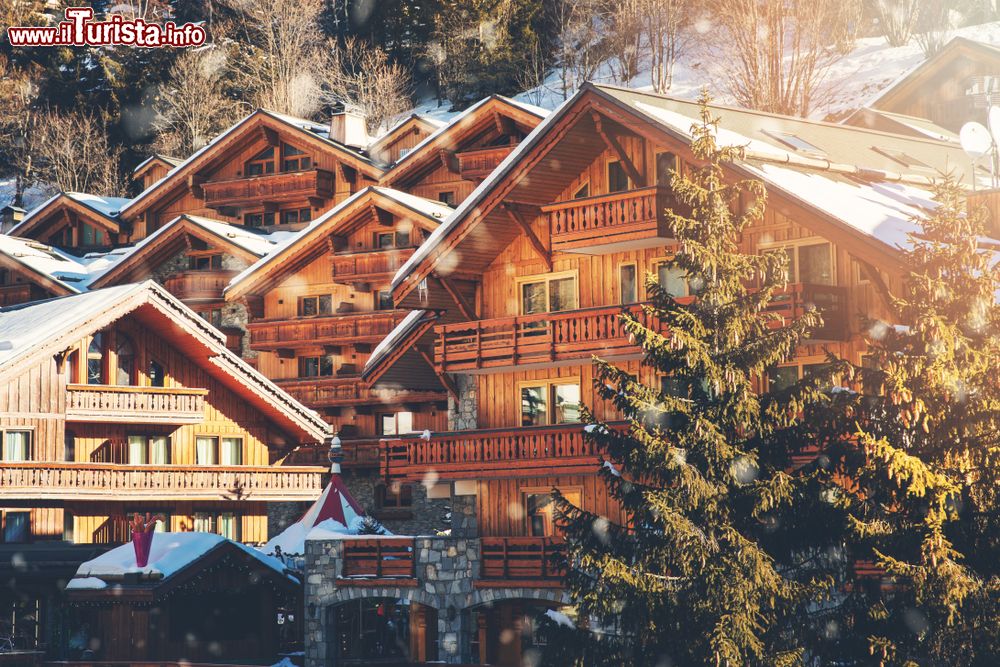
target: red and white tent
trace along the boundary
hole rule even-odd
[[[289,555],[303,554],[305,540],[310,531],[317,527],[331,533],[356,534],[361,519],[365,514],[361,506],[351,495],[339,474],[333,473],[330,481],[320,496],[296,523],[292,524],[279,534],[271,539],[261,550],[266,554],[276,553],[276,548],[280,548],[282,553]]]

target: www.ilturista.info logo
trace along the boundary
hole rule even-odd
[[[128,20],[118,15],[112,15],[108,21],[93,22],[94,10],[89,7],[70,7],[65,10],[66,19],[53,27],[10,26],[6,29],[11,46],[92,46],[123,45],[143,48],[200,46],[206,42],[206,30],[202,27],[190,22],[178,27],[173,21],[162,24],[148,23],[141,19]]]

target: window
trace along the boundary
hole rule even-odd
[[[220,463],[224,466],[238,466],[243,464],[243,442],[242,438],[236,437],[223,437],[221,440]]]
[[[833,264],[833,252],[832,245],[827,242],[811,243],[807,242],[778,248],[764,250],[764,252],[784,252],[788,258],[788,263],[786,271],[786,280],[790,283],[800,283],[834,285]]]
[[[213,309],[209,309],[198,311],[198,315],[203,319],[218,328],[222,326],[222,310],[218,308]]]
[[[922,161],[902,151],[880,147],[872,146],[872,150],[896,162],[905,167],[917,169],[931,169],[931,167]]]
[[[551,493],[547,490],[525,492],[524,497],[526,519],[529,534],[534,537],[546,537],[555,535],[554,510]],[[565,498],[575,505],[579,506],[581,495],[579,490],[560,490]]]
[[[135,348],[130,338],[119,332],[116,337],[116,356],[117,360],[116,375],[116,384],[119,386],[130,386],[134,384],[135,374],[135,361],[136,359]]]
[[[281,210],[281,224],[294,224],[311,221],[311,208],[303,208],[301,209]]]
[[[205,271],[210,270],[218,270],[222,269],[222,254],[214,254],[212,255],[188,256],[188,266],[189,270]]]
[[[240,517],[236,514],[232,512],[225,512],[218,515],[218,534],[228,539],[236,541],[241,540]]]
[[[194,515],[193,528],[195,532],[215,533],[215,518],[211,513],[203,512],[196,512]]]
[[[87,384],[104,384],[104,349],[103,342],[104,334],[100,332],[94,334],[88,347],[87,360]]]
[[[590,195],[590,191],[589,182],[579,187],[573,196],[573,199],[580,199],[588,197]]]
[[[275,224],[275,212],[260,212],[258,213],[249,213],[244,216],[244,225],[250,227],[256,227],[271,226]]]
[[[635,263],[628,263],[619,265],[619,299],[621,304],[628,304],[638,302],[637,279],[637,268]]]
[[[613,193],[625,191],[630,188],[630,182],[625,170],[620,161],[612,161],[607,163],[608,187],[609,193]]]
[[[149,382],[151,387],[165,387],[165,371],[163,365],[154,360],[150,360],[148,373],[149,377]]]
[[[104,236],[102,230],[94,227],[86,223],[81,223],[81,245],[86,246],[99,246],[104,244]]]
[[[3,451],[3,460],[6,462],[26,462],[31,460],[32,456],[32,431],[28,430],[8,430],[3,433],[4,440]]]
[[[307,317],[319,315],[329,315],[333,313],[332,302],[332,295],[323,295],[304,297],[300,297],[298,305],[298,313],[300,317]]]
[[[826,155],[823,151],[811,143],[792,133],[768,130],[761,130],[764,134],[779,141],[787,147],[791,148],[797,152],[816,155]]]
[[[393,310],[394,308],[391,290],[378,290],[375,296],[375,310]]]
[[[521,412],[521,426],[540,426],[552,424],[579,423],[581,407],[581,393],[579,381],[561,379],[553,381],[533,381],[520,384]]]
[[[390,484],[380,484],[375,487],[375,503],[376,509],[403,509],[412,507],[413,503],[413,489],[411,484],[402,484],[398,482],[393,482]]]
[[[0,285],[4,286],[13,284],[11,281],[11,272],[7,269],[0,269]]]
[[[854,281],[856,285],[865,285],[870,283],[869,269],[860,261],[852,257],[851,260],[852,267],[854,274]]]
[[[802,378],[808,375],[813,371],[823,367],[824,363],[806,363],[802,364],[795,364],[780,366],[769,369],[767,374],[769,389],[778,391],[787,389],[793,386]]]
[[[334,373],[334,359],[333,355],[327,355],[323,356],[299,357],[298,361],[299,365],[299,378],[332,376]]]
[[[196,439],[196,465],[203,466],[210,466],[217,465],[218,459],[218,438],[209,436],[198,436]]]
[[[393,248],[395,244],[395,235],[391,232],[382,232],[380,233],[376,233],[375,237],[375,247],[380,249]]]
[[[673,297],[683,297],[690,296],[691,292],[686,273],[682,268],[673,265],[667,261],[656,264],[657,276],[657,281],[660,287],[667,291]]]
[[[447,191],[445,192],[440,192],[437,198],[439,202],[448,206],[455,206],[455,191]]]
[[[30,512],[26,511],[4,512],[4,543],[24,543],[30,541],[31,532],[30,529]]]
[[[273,174],[275,170],[274,159],[274,147],[269,147],[258,154],[250,161],[246,164],[245,171],[245,176],[257,176],[267,174]]]
[[[73,514],[70,510],[63,509],[63,531],[62,540],[66,542],[73,542],[75,539],[75,522]]]
[[[655,165],[656,173],[656,184],[662,186],[669,186],[672,178],[672,172],[677,171],[677,158],[675,154],[670,152],[662,152],[656,154],[656,161]]]
[[[558,274],[538,279],[527,279],[521,283],[521,311],[523,315],[528,315],[549,312],[560,312],[577,308],[577,279],[575,275]]]
[[[380,415],[380,435],[396,435],[414,432],[413,423],[413,413],[409,411],[384,414]]]
[[[299,149],[287,144],[282,144],[282,152],[283,156],[282,167],[282,171],[286,172],[306,170],[312,167],[311,158]]]
[[[168,465],[170,461],[170,441],[167,436],[159,435],[150,436],[142,435],[129,435],[128,440],[128,465]]]

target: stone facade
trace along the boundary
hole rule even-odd
[[[285,528],[299,520],[308,509],[311,503],[307,502],[268,502],[267,509],[268,537],[272,538],[282,532]]]
[[[423,484],[414,484],[412,491],[413,504],[409,510],[377,510],[375,500],[375,490],[377,485],[384,483],[376,470],[345,470],[341,476],[352,495],[364,509],[366,513],[376,517],[392,533],[410,535],[432,535],[452,527],[448,516],[452,509],[450,499],[428,499],[427,490]]]
[[[461,374],[452,376],[455,384],[458,395],[457,399],[449,393],[448,402],[448,427],[450,431],[467,430],[473,430],[477,428],[477,389],[476,378],[470,375]]]
[[[474,585],[480,562],[480,540],[451,537],[418,537],[414,539],[415,579],[381,580],[366,586],[358,585],[358,580],[347,582],[341,579],[343,544],[341,540],[308,541],[306,546],[305,623],[305,667],[323,667],[333,664],[329,634],[331,609],[337,605],[361,598],[403,599],[437,609],[439,650],[438,661],[448,664],[472,663],[471,640],[476,628],[472,627],[470,612],[474,609],[505,600],[534,600],[555,606],[569,604],[568,596],[559,588],[487,588]]]

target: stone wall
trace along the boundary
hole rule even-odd
[[[458,538],[473,538],[478,536],[477,508],[476,504],[477,496],[473,495],[453,495],[452,500],[451,536]]]
[[[450,537],[415,537],[414,541],[415,579],[379,580],[367,585],[358,585],[358,579],[346,584],[341,580],[343,544],[341,540],[309,541],[306,546],[305,625],[305,667],[325,667],[333,664],[328,637],[331,607],[360,598],[403,599],[432,607],[438,611],[439,661],[447,664],[472,663],[471,638],[478,628],[472,627],[470,610],[504,600],[535,600],[556,605],[569,604],[568,596],[558,588],[487,588],[475,586],[481,555],[479,540]]]
[[[377,470],[345,470],[341,476],[352,495],[364,509],[366,513],[377,517],[388,530],[396,534],[419,535],[431,535],[452,527],[448,514],[452,511],[450,499],[429,499],[424,484],[413,484],[412,492],[413,504],[409,511],[393,511],[377,512],[375,505],[375,488],[377,484],[384,483]]]
[[[267,502],[268,539],[275,537],[291,524],[299,520],[312,503],[306,502],[293,501],[291,502]]]
[[[458,395],[457,401],[449,392],[448,405],[448,427],[449,431],[468,430],[477,429],[477,382],[474,376],[464,374],[452,375]]]

